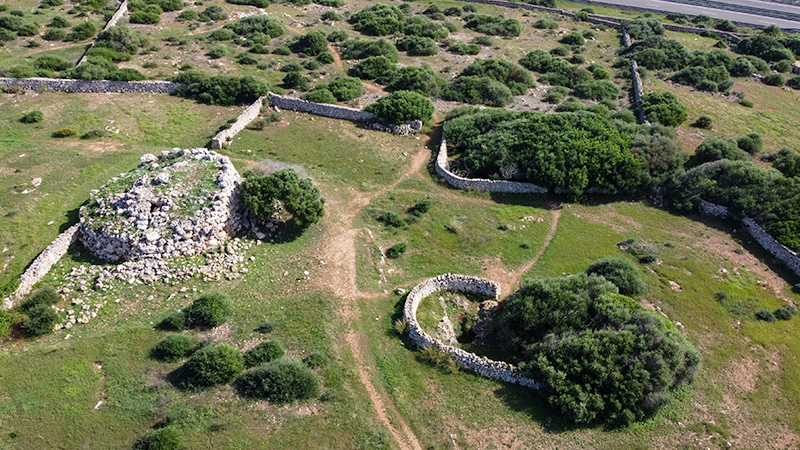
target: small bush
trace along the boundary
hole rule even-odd
[[[30,294],[19,307],[20,311],[27,312],[34,308],[43,305],[49,307],[53,306],[60,300],[60,296],[52,286],[45,286]]]
[[[227,51],[226,47],[222,45],[214,45],[206,54],[207,56],[212,59],[216,59],[224,57],[226,55]]]
[[[84,22],[73,27],[71,32],[67,34],[66,39],[68,41],[80,41],[84,40],[89,39],[94,36],[97,30],[94,24],[90,22]]]
[[[329,360],[328,356],[321,352],[313,352],[303,359],[303,363],[308,367],[313,369],[326,366],[328,364]]]
[[[107,132],[105,130],[99,129],[93,129],[88,131],[81,136],[81,139],[98,139],[106,136]]]
[[[767,309],[763,309],[763,308],[756,312],[756,318],[759,320],[767,322],[774,322],[776,319],[775,315],[770,311]]]
[[[444,353],[439,351],[431,345],[420,350],[418,357],[422,360],[428,363],[446,373],[456,373],[459,368],[455,361],[451,358],[449,353]]]
[[[49,306],[42,303],[32,307],[26,311],[27,317],[22,323],[22,329],[30,336],[35,337],[44,335],[52,332],[55,325],[59,319],[57,313]]]
[[[317,396],[319,391],[319,383],[315,374],[307,367],[297,361],[285,360],[277,360],[256,368],[247,372],[238,379],[236,384],[240,393],[246,397],[269,400],[275,403],[287,403],[297,400],[309,399]]]
[[[297,71],[294,71],[287,73],[283,80],[283,86],[288,89],[294,89],[304,91],[308,89],[308,84],[311,80]]]
[[[267,319],[254,330],[258,332],[265,334],[269,333],[274,329],[274,325],[273,322]]]
[[[37,123],[42,121],[44,117],[42,112],[38,110],[34,110],[24,115],[20,118],[20,122],[28,124]]]
[[[432,202],[428,199],[424,199],[416,202],[408,211],[410,215],[420,216],[425,213],[429,212],[432,206]]]
[[[739,103],[741,105],[748,108],[753,108],[754,106],[753,102],[749,100],[745,99],[741,99]]]
[[[346,76],[338,76],[331,81],[327,86],[327,88],[337,100],[342,102],[351,100],[360,96],[366,91],[360,79]]]
[[[769,74],[762,79],[763,83],[769,85],[782,87],[785,83],[783,76],[779,74]]]
[[[407,320],[403,319],[396,319],[393,323],[393,328],[398,335],[403,336],[408,333],[409,328],[409,324]]]
[[[209,345],[197,350],[185,364],[180,371],[181,377],[178,384],[183,388],[191,390],[228,383],[244,370],[244,359],[238,349],[228,345]]]
[[[136,440],[133,446],[133,450],[178,450],[183,448],[183,437],[179,430],[174,427],[169,426],[151,430]]]
[[[15,318],[15,314],[9,311],[4,310],[0,310],[0,339],[5,338],[9,333],[12,324]]]
[[[158,329],[168,331],[184,331],[187,327],[187,323],[185,315],[181,312],[175,312],[162,320],[157,326]]]
[[[323,20],[332,21],[339,21],[344,20],[344,17],[339,13],[335,11],[327,11],[321,15],[321,19]]]
[[[154,347],[151,351],[151,357],[160,361],[167,362],[174,362],[179,360],[189,354],[195,344],[189,336],[178,334],[174,334],[168,336]]]
[[[698,128],[709,129],[711,129],[712,125],[712,120],[710,117],[706,116],[701,116],[691,125]]]
[[[248,368],[254,367],[283,357],[285,353],[283,347],[277,341],[266,341],[259,344],[255,347],[245,352],[244,357],[245,366]]]
[[[317,56],[317,61],[318,61],[323,64],[330,64],[334,62],[335,62],[335,58],[332,53],[328,51],[324,51]]]
[[[737,144],[740,149],[752,155],[755,155],[759,153],[763,150],[763,141],[761,137],[758,133],[751,133],[741,137],[737,140]]]
[[[74,129],[70,128],[60,128],[52,133],[52,137],[57,138],[64,138],[76,135],[77,133]]]
[[[42,36],[43,39],[49,41],[61,41],[66,39],[67,35],[66,31],[59,29],[48,29]]]
[[[386,257],[391,259],[395,259],[401,256],[408,248],[408,244],[404,242],[396,244],[388,249],[387,249],[386,253]]]
[[[378,221],[389,227],[393,227],[397,228],[402,227],[406,225],[406,221],[398,214],[392,211],[385,211],[377,217]]]
[[[774,315],[776,319],[781,320],[789,320],[797,313],[797,309],[792,305],[788,305],[783,307],[778,308],[774,311]]]
[[[645,290],[645,285],[637,268],[629,261],[617,258],[606,258],[593,263],[587,270],[587,275],[597,275],[601,276],[616,286],[622,295],[633,296],[641,294]]]
[[[203,296],[194,301],[191,305],[184,310],[184,314],[188,325],[192,327],[200,327],[211,328],[216,327],[224,323],[227,319],[231,312],[231,307],[230,302],[225,295],[218,293],[215,293]]]
[[[381,98],[375,102],[367,106],[366,110],[391,123],[400,124],[410,120],[420,120],[424,123],[428,123],[432,117],[434,109],[432,102],[426,97],[416,92],[400,90],[392,93]]]
[[[327,35],[327,40],[330,42],[341,42],[346,41],[349,37],[348,33],[346,31],[342,30],[338,30],[332,32]]]

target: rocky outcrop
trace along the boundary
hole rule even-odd
[[[449,170],[449,165],[446,141],[443,135],[438,154],[435,163],[435,167],[436,173],[444,179],[449,184],[457,189],[499,193],[528,194],[543,194],[549,192],[546,188],[530,183],[501,180],[477,179],[461,177],[455,174]]]
[[[149,154],[143,156],[139,167],[133,171],[114,177],[100,191],[93,191],[88,204],[82,207],[80,213],[80,240],[91,252],[102,259],[113,262],[150,258],[158,259],[203,253],[217,247],[242,226],[238,193],[238,188],[241,178],[229,158],[209,150],[200,148],[189,150],[175,149],[170,152],[165,151],[159,157]]]
[[[444,343],[432,337],[422,329],[416,318],[416,312],[421,302],[427,297],[435,292],[452,291],[473,294],[497,300],[500,294],[500,286],[495,282],[465,275],[445,274],[424,281],[413,288],[408,295],[403,310],[403,318],[407,321],[409,328],[409,337],[415,344],[423,348],[432,346],[439,351],[450,355],[452,359],[466,368],[486,377],[537,389],[539,388],[539,383],[533,379],[527,378],[519,368],[505,362],[492,360]]]
[[[120,81],[98,80],[92,81],[69,79],[62,79],[31,77],[31,78],[0,78],[0,86],[16,85],[28,90],[49,90],[63,92],[86,93],[104,93],[111,92],[118,93],[139,92],[162,93],[173,93],[185,84],[165,81]]]
[[[263,105],[263,101],[264,97],[259,97],[254,103],[249,106],[241,113],[233,124],[227,129],[221,131],[211,139],[211,149],[220,149],[224,146],[228,146],[232,141],[234,137],[259,115]]]

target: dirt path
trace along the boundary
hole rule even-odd
[[[328,222],[325,239],[317,255],[318,260],[325,262],[321,271],[315,278],[314,282],[319,289],[331,289],[339,300],[337,310],[346,325],[360,320],[360,314],[357,304],[358,299],[375,298],[375,294],[362,292],[358,287],[357,279],[356,238],[361,231],[354,226],[356,217],[372,200],[394,188],[401,182],[417,173],[424,168],[431,154],[427,148],[423,147],[410,159],[410,165],[406,172],[391,184],[371,193],[363,193],[352,190],[348,191],[348,196],[329,196],[328,209],[332,214]],[[349,326],[346,335],[345,340],[356,361],[359,378],[367,392],[380,421],[389,431],[402,450],[422,450],[420,443],[391,400],[381,383],[373,383],[377,370],[367,357],[368,345],[363,334]],[[390,413],[399,425],[399,430],[390,419]]]
[[[522,266],[514,270],[507,270],[502,267],[502,264],[491,265],[486,274],[487,278],[500,284],[502,295],[507,295],[512,293],[514,289],[518,287],[523,276],[528,271],[536,264],[548,247],[556,233],[562,210],[553,208],[552,211],[551,227],[537,254],[529,261]]]

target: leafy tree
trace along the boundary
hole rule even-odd
[[[245,179],[241,186],[242,197],[246,206],[250,209],[256,218],[260,220],[272,219],[276,215],[298,228],[303,230],[320,220],[324,213],[324,200],[321,196],[318,188],[307,178],[301,179],[296,171],[292,169],[284,169],[267,176],[252,176]]]
[[[393,92],[379,99],[375,102],[367,106],[366,110],[375,114],[388,122],[398,124],[411,120],[420,120],[424,123],[429,122],[432,117],[434,109],[432,102],[426,97],[416,92],[403,90]]]

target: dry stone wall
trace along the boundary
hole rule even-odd
[[[17,85],[29,90],[49,90],[62,92],[85,93],[105,93],[109,92],[120,93],[148,92],[153,93],[173,93],[180,87],[186,86],[181,83],[154,80],[150,81],[119,81],[99,80],[93,81],[70,79],[61,79],[33,77],[31,78],[0,78],[0,86],[6,86]]]
[[[791,250],[780,243],[771,236],[752,219],[746,218],[741,221],[749,233],[762,247],[792,270],[796,275],[800,276],[800,258],[797,253]]]
[[[120,4],[118,8],[109,20],[104,27],[102,31],[105,31],[112,27],[116,25],[121,18],[128,12],[128,0],[123,0]],[[76,66],[82,64],[87,58],[88,51],[94,46],[96,41],[93,41],[91,45],[87,50],[81,57],[76,64]]]
[[[548,192],[547,189],[531,183],[499,180],[479,179],[465,178],[452,173],[449,169],[448,157],[446,141],[443,134],[438,155],[435,164],[435,171],[449,184],[457,189],[499,193],[528,194],[543,194]]]
[[[263,105],[263,101],[264,97],[261,97],[242,112],[234,123],[227,129],[220,132],[211,139],[211,149],[220,149],[230,144],[235,136],[247,126],[252,121],[259,115]]]
[[[11,297],[4,299],[4,308],[9,309],[13,306],[13,302],[20,299],[29,293],[34,285],[40,281],[49,271],[54,264],[67,252],[70,245],[77,240],[79,228],[79,224],[75,224],[62,233],[45,248],[24,272],[21,277],[19,286]]]
[[[450,355],[452,359],[466,368],[486,377],[520,385],[535,389],[539,389],[539,383],[533,379],[527,378],[519,368],[505,362],[492,360],[444,343],[432,337],[422,329],[416,318],[416,312],[421,302],[427,297],[435,292],[450,291],[469,293],[495,299],[499,298],[501,288],[495,282],[475,277],[453,274],[444,274],[424,281],[413,288],[408,295],[403,310],[403,317],[409,324],[409,336],[414,343],[422,348],[432,346],[439,351]]]

